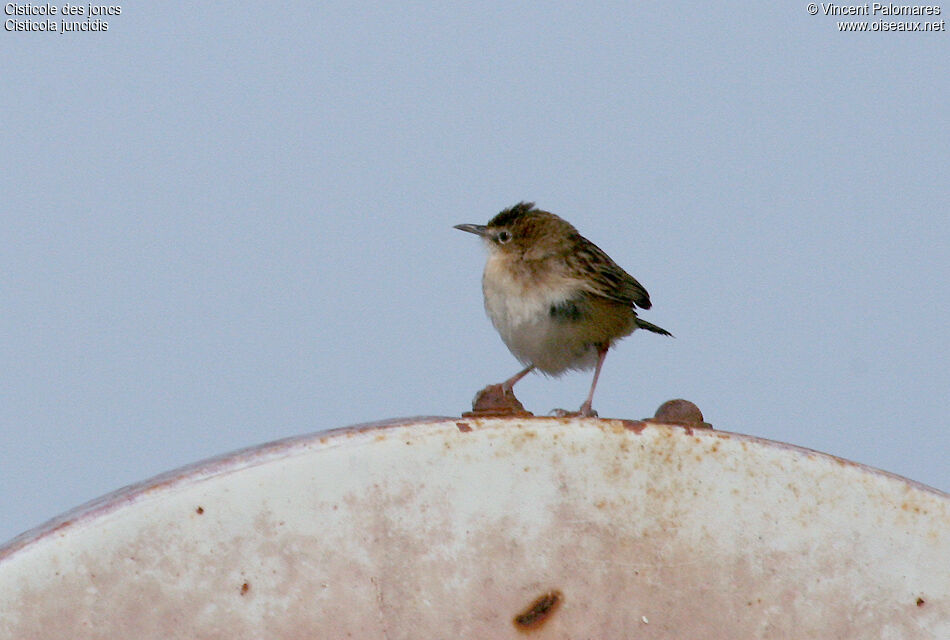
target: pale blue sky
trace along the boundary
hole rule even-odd
[[[691,398],[716,427],[815,448],[949,490],[950,304],[950,34],[837,32],[834,18],[808,15],[805,3],[319,3],[292,3],[125,3],[104,34],[0,33],[0,197],[3,213],[0,289],[0,542],[103,493],[186,463],[285,436],[397,416],[460,414],[480,387],[507,378],[519,368],[483,315],[479,279],[485,254],[475,238],[452,229],[454,223],[486,221],[501,208],[528,199],[566,218],[648,287],[655,307],[643,317],[674,332],[675,341],[639,331],[608,356],[594,405],[604,417],[642,418],[670,397]],[[519,397],[535,413],[581,404],[590,374],[576,373],[554,380],[532,375],[517,386]]]

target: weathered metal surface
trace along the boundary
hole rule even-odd
[[[598,639],[874,638],[879,639],[950,638],[950,496],[897,477],[814,452],[719,431],[629,421],[542,418],[502,419],[419,419],[359,427],[286,440],[196,465],[116,493],[0,547],[0,639],[133,638],[501,638],[512,637]]]

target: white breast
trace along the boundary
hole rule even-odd
[[[545,373],[556,375],[568,369],[588,369],[594,366],[596,359],[596,349],[583,341],[578,331],[572,329],[571,324],[553,319],[550,312],[552,307],[577,295],[577,288],[567,281],[553,281],[542,284],[515,277],[499,257],[489,256],[483,277],[483,291],[486,312],[508,348],[520,362],[533,365]]]

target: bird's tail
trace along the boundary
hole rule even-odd
[[[671,333],[660,327],[646,321],[638,317],[636,320],[636,324],[638,328],[645,329],[652,332],[659,334],[668,336],[673,337]]]

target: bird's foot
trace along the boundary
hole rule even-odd
[[[590,418],[594,418],[598,417],[598,413],[591,408],[582,406],[579,411],[570,411],[562,409],[554,409],[550,412],[556,417],[563,418],[575,418],[579,417]]]
[[[506,388],[503,384],[494,384],[486,387],[478,392],[474,398],[472,411],[463,413],[463,417],[524,417],[533,416],[532,412],[528,412],[514,394],[510,387]]]

